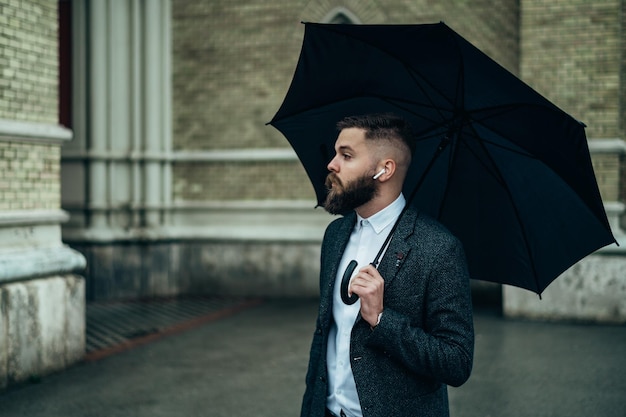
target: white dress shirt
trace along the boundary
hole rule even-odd
[[[360,269],[373,261],[407,202],[401,193],[398,198],[387,207],[370,217],[365,219],[357,215],[357,220],[340,263],[335,282],[333,297],[333,324],[331,328],[328,341],[327,364],[329,388],[327,398],[327,408],[336,415],[340,415],[340,410],[344,411],[348,417],[362,417],[362,413],[350,362],[350,343],[351,331],[360,310],[360,300],[350,306],[343,303],[340,294],[341,280],[346,269],[351,260],[355,259],[359,263],[353,275]]]

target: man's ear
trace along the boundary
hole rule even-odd
[[[385,181],[389,180],[395,173],[396,169],[396,162],[392,159],[387,159],[383,161],[383,168],[380,170],[382,171],[384,170],[378,178],[379,180],[384,182]]]

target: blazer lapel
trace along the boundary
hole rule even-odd
[[[322,282],[320,295],[321,301],[320,305],[321,309],[320,313],[324,317],[328,317],[326,313],[329,313],[332,302],[332,296],[339,265],[344,251],[347,245],[356,221],[356,214],[352,212],[345,216],[337,230],[327,235],[325,245],[323,256],[323,263],[321,266],[321,278]]]
[[[409,208],[403,215],[391,241],[379,265],[378,269],[385,281],[386,289],[392,282],[401,268],[412,248],[407,239],[414,233],[415,223],[419,214],[414,208]]]

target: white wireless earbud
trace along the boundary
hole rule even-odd
[[[386,169],[382,169],[382,170],[378,172],[374,177],[373,175],[373,180],[377,180],[380,176],[386,172]]]

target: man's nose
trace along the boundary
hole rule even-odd
[[[329,171],[333,172],[337,172],[338,170],[338,166],[336,162],[336,157],[335,157],[328,163],[327,168]]]

